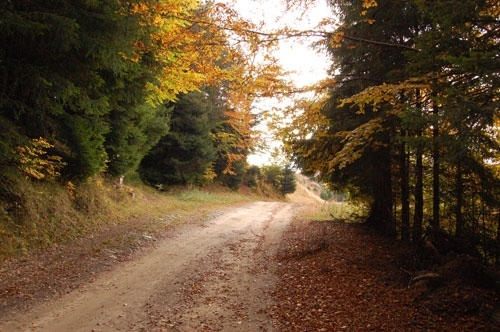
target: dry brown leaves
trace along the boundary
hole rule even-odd
[[[377,236],[364,226],[333,222],[296,222],[286,233],[281,251],[277,258],[280,265],[279,273],[281,281],[273,295],[277,303],[269,310],[278,331],[498,331],[500,326],[495,326],[489,317],[499,302],[498,294],[459,283],[451,283],[435,289],[409,287],[410,276],[406,270],[399,267],[410,257],[404,257],[410,252],[396,242]]]

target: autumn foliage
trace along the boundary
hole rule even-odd
[[[354,1],[330,1],[338,17],[338,24],[332,31],[322,30],[324,48],[331,57],[331,78],[315,86],[320,98],[299,101],[286,111],[292,126],[278,128],[291,156],[304,171],[312,175],[318,175],[334,189],[349,193],[350,197],[369,206],[370,210],[367,221],[386,234],[419,244],[423,238],[435,243],[441,255],[451,251],[467,252],[488,263],[499,263],[499,225],[497,216],[500,203],[498,189],[498,154],[500,150],[497,133],[499,103],[498,58],[498,4],[494,1]]]

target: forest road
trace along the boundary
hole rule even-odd
[[[24,314],[20,314],[0,324],[0,332],[26,331],[69,332],[136,331],[273,331],[272,323],[265,312],[272,303],[271,291],[276,280],[274,273],[277,264],[271,258],[278,248],[282,233],[300,206],[296,204],[275,202],[252,202],[230,210],[222,215],[197,225],[183,226],[175,236],[164,240],[152,251],[136,260],[125,263],[101,275],[93,282],[54,301],[43,304]]]

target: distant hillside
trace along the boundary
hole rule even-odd
[[[297,188],[295,192],[286,196],[290,201],[300,203],[312,203],[310,204],[324,203],[324,200],[320,198],[322,190],[321,186],[316,182],[300,174],[296,174],[296,180]]]

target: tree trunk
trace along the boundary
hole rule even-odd
[[[455,236],[459,238],[463,237],[464,233],[464,221],[462,211],[464,201],[463,196],[463,184],[462,171],[461,166],[459,161],[457,166],[456,183],[456,204],[455,211],[456,223]]]
[[[410,217],[409,194],[409,187],[408,154],[406,150],[406,145],[403,141],[400,145],[400,174],[401,206],[401,239],[404,241],[410,241]],[[406,136],[407,135],[406,130],[401,135]]]
[[[423,224],[423,207],[424,203],[423,192],[423,148],[419,145],[416,151],[416,166],[415,190],[414,194],[415,196],[415,200],[413,228],[413,242],[417,243],[422,238]],[[418,134],[421,136],[421,133]]]
[[[497,224],[496,243],[496,266],[499,267],[500,267],[500,213],[498,213],[497,216]]]
[[[439,108],[434,101],[433,110],[434,119],[433,124],[433,150],[432,154],[433,158],[433,217],[431,223],[432,231],[435,235],[439,232],[440,224],[440,150],[439,137],[440,133],[439,128]]]
[[[377,158],[378,160],[377,174],[374,174],[374,186],[373,201],[370,209],[370,213],[366,223],[373,225],[376,229],[380,230],[383,234],[394,238],[396,234],[395,222],[392,212],[393,197],[392,190],[391,157],[390,148],[381,148],[377,153],[379,158]]]
[[[415,156],[415,189],[414,194],[415,198],[414,209],[413,232],[413,242],[418,243],[422,237],[423,225],[423,208],[424,204],[423,191],[423,147],[420,141],[422,136],[422,130],[418,129],[416,133],[417,141]],[[422,103],[420,93],[420,89],[416,89],[416,108],[420,113],[420,117],[422,114]]]

